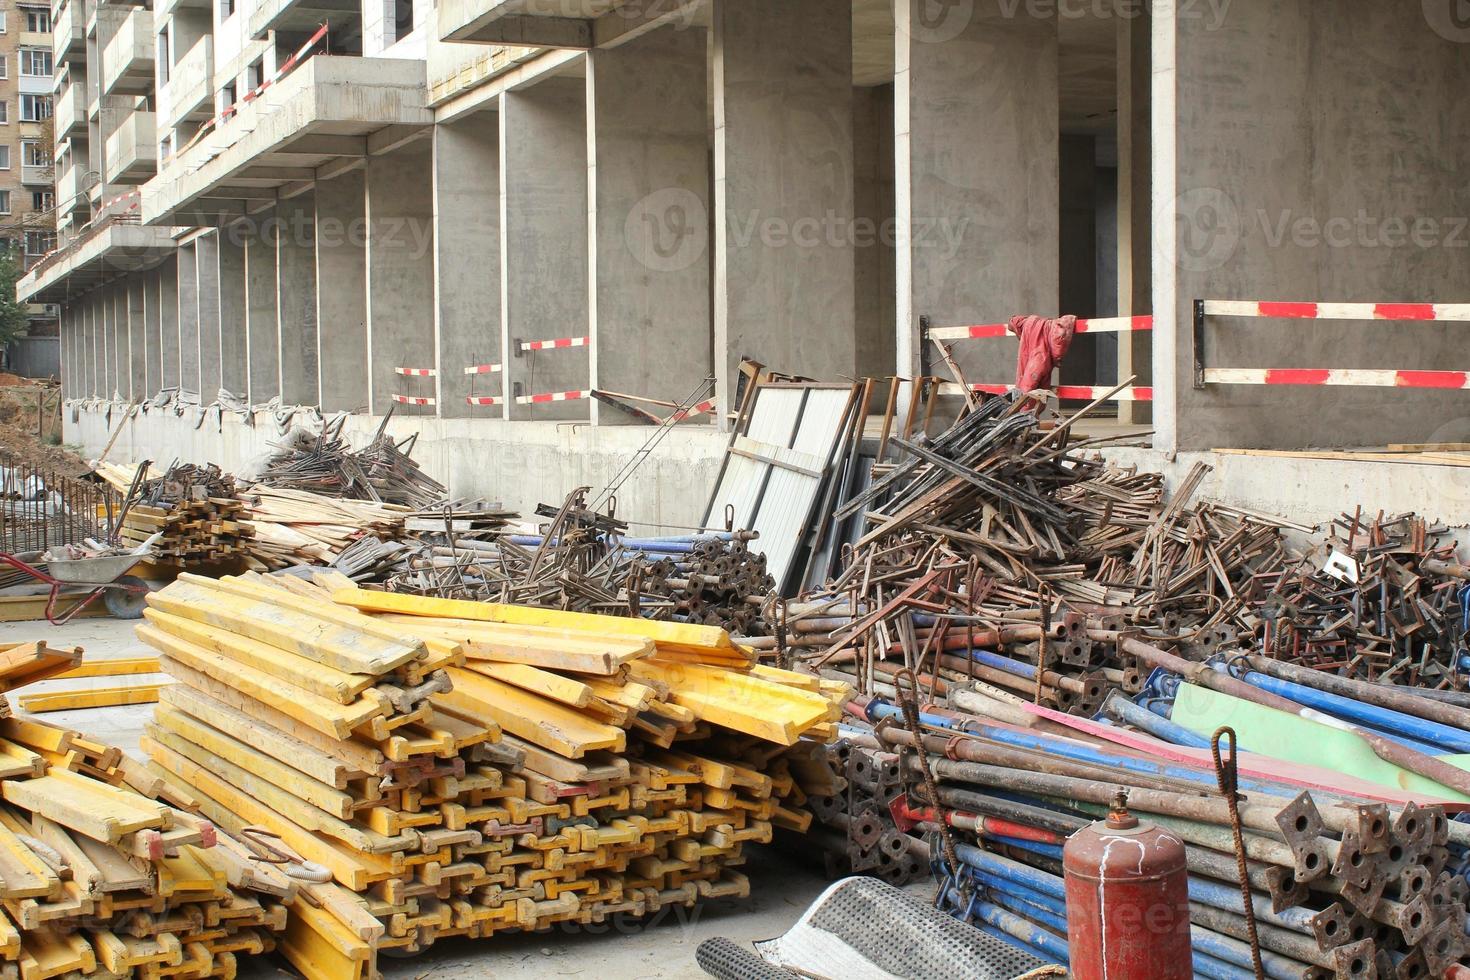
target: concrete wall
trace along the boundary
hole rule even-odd
[[[497,500],[533,520],[537,503],[561,503],[569,490],[582,485],[600,488],[608,484],[648,437],[646,428],[570,426],[549,422],[413,418],[396,414],[387,432],[399,440],[418,433],[413,456],[428,473],[447,485],[451,494]],[[674,428],[620,490],[620,518],[678,527],[696,524],[702,517],[725,447],[725,439],[710,427]],[[159,458],[216,463],[234,472],[269,451],[279,435],[270,413],[258,412],[253,428],[234,416],[225,416],[218,431],[212,424],[196,428],[194,414],[167,410],[140,414],[123,428],[110,457],[120,463]],[[65,441],[83,446],[83,455],[96,456],[111,436],[104,405],[94,409],[78,406],[79,421],[73,424],[65,412]],[[354,415],[347,417],[346,436],[353,446],[364,445],[382,421],[381,415]]]
[[[501,407],[471,407],[465,400],[472,392],[479,397],[502,394],[500,374],[465,375],[465,367],[500,363],[502,355],[500,283],[500,210],[499,121],[496,113],[484,112],[434,129],[434,241],[436,362],[439,372],[440,417],[492,417],[501,414]]]
[[[435,284],[434,280],[432,142],[421,138],[387,154],[368,157],[366,174],[368,354],[371,404],[375,412],[385,412],[393,403],[392,394],[434,397],[433,379],[397,377],[395,368],[431,368],[435,366]],[[400,410],[417,415],[425,410],[400,406]]]
[[[1443,6],[1350,0],[1328,5],[1302,0],[1234,5],[1221,21],[1178,13],[1154,23],[1155,232],[1167,229],[1155,258],[1155,312],[1166,317],[1154,339],[1159,385],[1175,395],[1157,408],[1165,448],[1346,446],[1438,441],[1437,433],[1465,428],[1469,405],[1464,391],[1258,386],[1192,388],[1191,311],[1195,299],[1368,302],[1464,302],[1470,299],[1470,231],[1470,186],[1462,177],[1470,166],[1470,103],[1459,96],[1470,82],[1470,49]],[[1222,319],[1209,322],[1205,355],[1213,367],[1431,369],[1470,369],[1463,325]]]
[[[713,393],[710,323],[709,218],[709,145],[707,130],[706,32],[668,26],[627,45],[587,55],[587,116],[588,148],[591,374],[594,388],[679,403],[703,400]],[[630,414],[600,402],[592,404],[592,420],[604,424],[635,423]]]
[[[510,396],[590,388],[589,358],[586,348],[523,353],[516,346],[519,341],[586,335],[589,321],[588,274],[588,197],[585,83],[575,78],[551,78],[527,89],[503,93],[500,106],[502,165],[502,321],[505,325],[505,391]],[[511,401],[504,417],[511,419],[563,420],[588,418],[586,402],[520,406]]]
[[[908,247],[899,249],[897,278],[898,371],[907,375],[920,369],[919,317],[926,315],[938,326],[998,322],[1018,313],[1056,314],[1058,303],[1058,43],[1055,17],[1013,16],[1014,7],[999,0],[977,0],[970,18],[946,17],[935,22],[924,0],[899,0],[895,89],[898,221]],[[1014,381],[1014,344],[981,343],[957,346],[956,358],[972,383]]]
[[[852,83],[851,4],[846,0],[714,0],[713,76],[715,115],[715,284],[714,327],[722,407],[733,396],[739,361],[743,354],[781,371],[826,379],[854,373],[856,366],[854,297]]]

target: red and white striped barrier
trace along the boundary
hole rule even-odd
[[[415,377],[437,377],[437,369],[431,368],[417,368],[395,367],[395,374],[402,376]]]
[[[1078,319],[1075,333],[1082,334],[1118,333],[1153,330],[1153,316],[1148,315],[1124,317],[1091,319]],[[944,327],[929,327],[926,331],[926,338],[935,341],[979,339],[1004,337],[1009,334],[1007,323]]]
[[[415,406],[436,406],[436,400],[431,397],[418,397],[393,394],[391,396],[392,400],[400,404]]]
[[[1348,303],[1196,300],[1193,335],[1196,389],[1210,384],[1243,385],[1358,387],[1381,387],[1450,390],[1470,390],[1470,371],[1324,368],[1210,368],[1205,365],[1205,320],[1209,317],[1267,318],[1271,319],[1424,322],[1470,322],[1470,304],[1402,303]]]
[[[1347,386],[1414,388],[1453,390],[1470,390],[1470,372],[1459,371],[1345,369],[1290,369],[1218,368],[1204,370],[1205,383],[1244,385]]]
[[[1062,399],[1086,400],[1091,401],[1104,397],[1111,391],[1112,386],[1064,386],[1053,388],[1055,395]],[[1109,396],[1109,400],[1130,401],[1153,401],[1153,387],[1139,386],[1131,386],[1116,392]],[[997,395],[1002,395],[1014,390],[1014,386],[1003,384],[977,384],[970,384],[971,391]],[[959,393],[958,385],[944,385],[941,390],[947,393]]]
[[[1203,315],[1261,318],[1340,320],[1375,320],[1431,322],[1436,321],[1470,321],[1470,304],[1396,303],[1325,303],[1303,302],[1213,301],[1203,301]]]
[[[592,390],[578,390],[535,394],[516,397],[515,401],[517,405],[542,404],[589,399],[592,395]]]
[[[496,373],[502,372],[502,365],[497,363],[495,364],[488,364],[474,365],[464,368],[464,374],[468,376]]]
[[[505,402],[502,396],[467,396],[466,403],[472,406],[492,407],[501,405]]]
[[[569,337],[532,341],[525,341],[520,343],[519,348],[522,352],[527,352],[586,347],[590,346],[590,337]]]
[[[711,399],[692,406],[688,409],[677,411],[664,421],[674,423],[704,415],[714,410],[716,402]]]

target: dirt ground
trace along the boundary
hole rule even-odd
[[[65,475],[79,475],[90,468],[84,459],[62,446],[62,420],[59,388],[55,384],[35,381],[0,372],[0,450],[8,450],[34,465],[57,469]],[[43,406],[38,427],[37,409],[38,402]]]

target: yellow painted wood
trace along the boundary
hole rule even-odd
[[[60,691],[51,691],[17,696],[19,709],[32,713],[42,713],[67,710],[86,709],[153,703],[157,703],[162,684],[133,685]]]
[[[586,682],[596,696],[612,703],[619,704],[637,711],[645,709],[657,695],[657,691],[652,687],[643,684],[626,682],[620,683],[596,677],[586,677]]]
[[[285,682],[342,704],[351,704],[378,681],[376,675],[345,672],[236,633],[149,608],[144,615],[148,622],[160,630],[232,660],[252,666]]]
[[[191,576],[189,581],[177,581],[162,590],[148,594],[150,608],[226,629],[349,673],[384,674],[424,653],[422,643],[386,640],[328,622],[269,601],[239,596],[210,586],[211,580]]]
[[[22,745],[6,740],[0,740],[0,778],[11,778],[43,775],[47,765],[45,757],[40,753]]]
[[[168,706],[160,706],[155,712],[155,722],[199,750],[221,757],[334,816],[344,819],[351,818],[355,801],[351,795],[295,769],[236,739]],[[191,756],[189,752],[183,752],[199,763],[208,764],[207,760]]]
[[[69,972],[92,973],[97,967],[95,953],[82,936],[76,934],[66,935],[48,928],[43,928],[28,932],[24,941],[19,962],[21,980],[43,980]]]
[[[57,875],[18,837],[12,821],[0,821],[0,896],[7,900],[30,898],[48,898],[59,897],[61,893],[61,882]]]
[[[142,625],[135,629],[140,639],[159,650],[171,659],[252,697],[263,700],[306,725],[338,738],[345,738],[355,727],[384,712],[382,706],[375,701],[361,700],[356,705],[344,706],[284,682],[260,670],[222,656],[192,643],[169,635],[150,625]]]
[[[98,781],[54,768],[46,776],[23,780],[12,779],[0,782],[0,791],[9,802],[45,817],[95,840],[116,843],[126,834],[145,829],[167,829],[169,820],[167,808],[131,793]]]
[[[333,593],[334,600],[364,610],[549,628],[590,633],[594,635],[638,637],[653,641],[661,647],[701,650],[729,648],[733,645],[727,632],[717,627],[684,624],[543,609],[531,607],[415,596],[355,589],[341,589]]]
[[[673,702],[692,710],[699,719],[785,745],[793,745],[806,729],[827,719],[832,709],[831,703],[819,695],[726,670],[706,666],[648,662],[632,665],[634,678],[650,677],[668,684]]]
[[[655,648],[649,640],[616,636],[603,638],[566,630],[450,620],[439,620],[387,613],[383,618],[411,635],[427,640],[448,640],[459,645],[467,659],[526,664],[539,667],[598,675],[612,675],[623,665],[651,654]]]
[[[343,765],[355,771],[378,773],[384,761],[384,755],[373,746],[359,741],[341,739],[332,734],[309,727],[290,715],[237,689],[221,683],[206,675],[171,660],[166,663],[168,671],[180,683],[162,693],[162,700],[169,701],[174,693],[186,690],[244,715],[253,720],[302,740],[317,750],[341,761]]]
[[[82,647],[50,647],[44,642],[28,642],[12,645],[0,652],[0,691],[5,691],[54,676],[74,668],[81,660],[83,652]]]
[[[475,717],[484,715],[492,719],[504,730],[533,743],[571,758],[581,758],[586,752],[598,749],[610,749],[619,753],[626,748],[625,733],[620,729],[593,721],[577,711],[510,685],[458,668],[450,670],[454,691],[434,697]]]
[[[176,709],[221,732],[337,790],[345,790],[351,778],[367,776],[368,772],[351,769],[339,759],[320,751],[314,746],[292,735],[255,720],[207,696],[182,685],[174,685],[163,693],[161,700],[164,705]]]
[[[572,707],[585,707],[594,699],[594,692],[588,685],[564,676],[527,665],[476,661],[465,666],[470,670]]]
[[[70,679],[79,678],[123,676],[156,673],[161,670],[156,657],[138,657],[136,658],[124,658],[85,660],[78,666],[59,674],[54,675],[54,679]]]
[[[42,720],[11,717],[0,721],[0,737],[25,746],[33,750],[44,749],[51,752],[64,753],[70,750],[73,738],[77,737],[77,733]]]

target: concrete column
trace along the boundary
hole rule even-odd
[[[748,355],[776,369],[825,379],[854,374],[857,360],[854,303],[852,81],[851,4],[845,0],[714,0],[715,225],[714,345],[720,373],[721,411],[733,395],[741,356]]]
[[[84,336],[83,360],[86,373],[86,385],[87,395],[95,397],[99,395],[101,388],[99,376],[100,355],[99,350],[100,339],[95,316],[95,298],[88,296],[81,301]]]
[[[590,284],[591,388],[678,402],[691,394],[712,372],[710,309],[706,35],[702,30],[668,26],[626,45],[588,53],[587,96]],[[594,423],[629,424],[637,420],[617,408],[594,401],[591,410]],[[713,389],[701,388],[695,394],[705,398]]]
[[[114,368],[118,394],[125,400],[131,397],[131,361],[132,357],[131,340],[129,329],[129,305],[127,284],[125,278],[110,287],[112,307],[112,324],[114,343]]]
[[[1058,45],[1056,20],[998,0],[951,6],[937,18],[927,0],[900,0],[895,4],[897,45],[895,79],[896,205],[899,240],[897,271],[898,371],[906,376],[920,372],[925,357],[919,333],[919,318],[927,314],[936,325],[994,322],[1019,313],[1058,313]],[[1014,381],[1014,355],[980,343],[956,346],[956,357],[970,381]]]
[[[105,366],[108,354],[105,323],[102,316],[101,289],[92,292],[88,302],[92,348],[92,386],[94,395],[101,397],[110,397],[111,393],[107,388],[107,372]]]
[[[1222,385],[1194,388],[1191,317],[1194,300],[1457,303],[1470,299],[1470,263],[1466,259],[1470,188],[1463,175],[1470,167],[1470,104],[1458,96],[1470,82],[1469,33],[1454,4],[1399,5],[1350,0],[1325,6],[1299,0],[1282,4],[1233,6],[1222,20],[1180,4],[1155,6],[1153,49],[1154,268],[1156,444],[1167,451],[1226,447],[1298,449],[1464,441],[1467,432],[1465,391],[1410,388]],[[1207,368],[1470,370],[1464,324],[1211,318],[1206,322],[1203,354]]]
[[[260,222],[246,238],[244,249],[244,270],[247,346],[247,398],[251,404],[262,404],[280,393],[280,340],[277,315],[276,245],[271,213],[260,216]]]
[[[484,112],[434,127],[434,238],[436,297],[435,301],[439,412],[444,417],[500,415],[499,409],[469,407],[466,396],[501,394],[502,377],[491,374],[468,376],[463,373],[466,366],[501,362],[502,348],[500,306],[499,114]]]
[[[224,229],[218,237],[218,269],[219,297],[218,308],[220,344],[221,386],[233,394],[242,397],[247,397],[248,373],[248,358],[246,328],[245,237],[238,228]]]
[[[200,390],[201,375],[200,366],[200,326],[198,296],[196,240],[178,248],[177,286],[180,363],[180,389],[201,395],[201,404],[208,400]]]
[[[145,274],[143,280],[143,315],[147,360],[144,379],[144,397],[151,397],[159,391],[162,386],[164,355],[162,329],[162,318],[160,289],[161,273],[157,268]]]
[[[427,178],[433,167],[431,141],[419,139],[391,152],[368,158],[366,169],[367,267],[370,404],[374,413],[387,412],[395,392],[422,397],[434,397],[433,379],[399,378],[394,368],[435,368],[435,304],[433,223],[433,181]],[[420,408],[407,410],[406,414],[433,414]]]
[[[144,287],[145,273],[136,273],[123,280],[124,295],[127,306],[127,319],[129,339],[130,398],[145,398],[152,394],[148,384],[148,365],[151,353],[147,340]]]
[[[196,269],[199,330],[200,404],[208,404],[216,399],[221,383],[221,363],[219,234],[212,232],[196,239]]]
[[[1117,120],[1118,163],[1117,208],[1118,234],[1118,314],[1125,317],[1152,313],[1151,257],[1152,253],[1151,148],[1151,22],[1146,4],[1140,17],[1118,19]],[[1148,331],[1118,334],[1118,380],[1137,375],[1136,385],[1148,386],[1153,384],[1151,348],[1153,336]],[[1120,423],[1144,424],[1151,418],[1151,404],[1143,402],[1119,402],[1118,406]]]
[[[517,342],[585,334],[589,324],[588,269],[588,199],[585,85],[576,79],[550,78],[526,90],[505,92],[501,102],[502,198],[502,321],[505,325],[504,382],[508,401],[506,419],[587,419],[589,410],[583,401],[517,406],[514,396],[590,388],[590,362],[585,348],[531,353],[519,353]]]
[[[119,342],[126,334],[118,329],[118,311],[114,289],[109,286],[102,289],[103,324],[106,338],[105,359],[106,395],[110,397],[120,394],[125,386],[124,376],[118,369],[120,359],[119,350]]]
[[[895,314],[894,167],[893,84],[854,89],[854,189],[855,307],[857,376],[885,377],[891,374],[896,356],[894,322]]]
[[[160,346],[161,366],[160,388],[179,387],[181,375],[181,357],[179,305],[178,299],[179,283],[178,271],[182,253],[182,249],[161,265],[158,274],[158,310],[161,340]]]
[[[331,355],[319,358],[320,404],[324,411],[359,411],[368,408],[368,348],[367,325],[365,170],[356,169],[330,179],[317,181],[315,192],[316,218],[316,271],[320,286],[316,296],[320,350]]]
[[[319,405],[318,373],[317,288],[315,229],[315,205],[310,193],[280,203],[277,213],[276,258],[277,305],[280,358],[281,397],[287,405]],[[327,350],[327,356],[335,356],[335,351]]]

